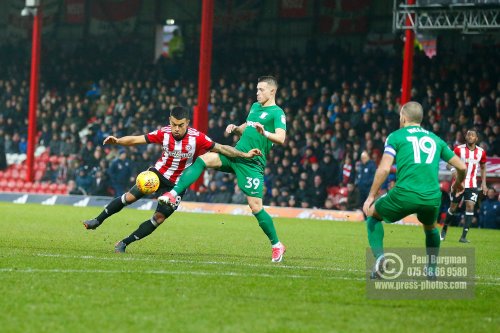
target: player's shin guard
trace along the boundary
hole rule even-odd
[[[255,214],[253,215],[257,218],[259,225],[269,239],[272,245],[276,245],[279,241],[274,225],[273,221],[270,215],[263,209],[262,210]]]
[[[376,259],[383,255],[383,246],[384,230],[382,222],[371,216],[367,218],[367,224],[368,240],[373,254]]]
[[[462,238],[466,238],[467,234],[472,223],[472,219],[474,214],[473,212],[466,212],[465,215],[463,232],[462,233]]]
[[[128,204],[125,199],[125,194],[122,195],[122,196],[114,198],[105,208],[99,215],[96,219],[97,220],[101,223],[106,219],[112,215],[119,212],[124,207]]]
[[[122,240],[126,245],[130,245],[129,244],[145,237],[151,234],[157,227],[159,225],[154,218],[153,216],[151,219],[143,222],[131,235],[126,238]]]
[[[206,167],[205,162],[201,158],[197,158],[195,162],[183,172],[177,183],[173,189],[177,193],[175,194],[181,193],[184,191],[193,183],[198,179]]]

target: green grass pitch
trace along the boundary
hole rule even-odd
[[[500,322],[498,309],[500,302],[500,232],[492,230],[470,230],[471,244],[458,244],[460,229],[453,227],[443,247],[475,246],[477,283],[475,299],[469,300],[367,300],[365,290],[365,252],[367,244],[365,224],[291,219],[274,219],[281,239],[288,247],[284,263],[276,264],[270,262],[271,251],[267,239],[252,217],[240,216],[176,213],[151,236],[129,246],[125,255],[112,253],[114,243],[131,233],[143,221],[150,217],[151,212],[126,209],[107,220],[101,227],[94,231],[85,230],[79,221],[95,216],[101,209],[64,206],[20,205],[0,203],[0,332],[328,332],[498,332]],[[419,247],[425,245],[422,228],[385,224],[385,245],[392,247]]]

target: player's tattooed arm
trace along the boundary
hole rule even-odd
[[[213,152],[219,153],[226,156],[231,157],[252,158],[256,156],[261,156],[262,154],[260,150],[258,149],[252,149],[248,152],[246,153],[238,150],[231,146],[227,145],[223,145],[216,143],[212,149]]]

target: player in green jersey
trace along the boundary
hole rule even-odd
[[[418,219],[423,225],[426,237],[426,246],[428,255],[437,255],[440,244],[440,238],[439,231],[436,226],[441,200],[441,195],[438,176],[440,158],[456,168],[459,181],[455,182],[452,191],[457,192],[463,191],[462,181],[465,176],[466,166],[437,135],[424,129],[420,125],[423,118],[423,108],[418,102],[409,102],[402,106],[400,113],[400,129],[390,134],[386,140],[383,157],[377,169],[371,189],[362,209],[367,216],[368,242],[377,261],[371,278],[379,278],[385,267],[383,244],[384,231],[381,221],[392,223],[400,220],[409,214],[416,214]],[[375,200],[376,196],[387,177],[394,161],[397,165],[396,186],[386,194]]]
[[[241,136],[235,147],[238,151],[247,152],[254,148],[260,149],[262,156],[257,156],[252,159],[230,158],[214,152],[210,152],[198,157],[194,164],[187,169],[182,175],[175,187],[158,198],[159,203],[174,205],[179,201],[177,195],[182,192],[198,179],[205,168],[212,168],[222,171],[236,174],[238,186],[246,195],[248,204],[252,212],[257,219],[260,226],[271,242],[272,248],[272,262],[281,262],[286,249],[284,245],[279,241],[271,216],[264,210],[262,201],[264,180],[263,178],[267,155],[274,144],[283,144],[286,136],[286,117],[283,111],[275,102],[276,91],[278,87],[276,79],[270,75],[258,78],[257,91],[257,102],[251,106],[246,122],[239,126],[233,124],[227,125],[226,132]]]

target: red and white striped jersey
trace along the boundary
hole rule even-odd
[[[486,163],[486,153],[483,148],[476,145],[474,150],[469,149],[466,144],[463,144],[456,147],[455,146],[454,153],[465,163],[467,168],[465,181],[464,186],[466,188],[477,188],[477,172],[480,167],[480,165]]]
[[[188,127],[186,134],[180,141],[176,141],[172,134],[170,125],[149,133],[145,135],[147,143],[161,144],[163,152],[161,158],[155,163],[154,167],[168,180],[176,184],[183,171],[193,163],[197,157],[211,150],[215,144],[209,137],[193,128]]]

